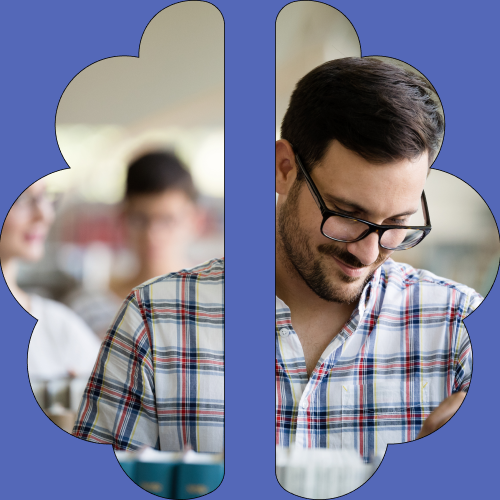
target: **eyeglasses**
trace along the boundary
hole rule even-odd
[[[159,230],[166,231],[171,231],[180,227],[185,219],[181,216],[170,215],[156,216],[149,216],[149,215],[137,212],[127,214],[127,220],[130,227],[137,231],[143,231],[148,229],[152,225],[156,225]]]
[[[298,165],[305,178],[309,189],[322,214],[323,218],[321,225],[321,231],[324,236],[335,241],[350,243],[359,241],[374,233],[378,234],[380,247],[389,250],[407,250],[417,245],[429,234],[432,228],[425,193],[422,192],[421,200],[425,226],[384,225],[380,225],[328,209],[311,177],[304,167],[300,158],[296,152],[295,158]]]
[[[25,192],[20,195],[14,204],[13,209],[17,212],[26,212],[33,211],[37,208],[41,210],[56,210],[62,198],[62,193],[44,192],[37,195],[32,195],[28,192]]]

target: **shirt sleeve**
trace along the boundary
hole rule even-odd
[[[75,436],[89,441],[112,444],[116,450],[134,450],[146,445],[158,449],[159,433],[156,409],[151,337],[147,322],[140,304],[140,296],[138,291],[133,291],[123,304],[107,334],[102,344],[96,364],[88,382],[82,399],[73,432]]]
[[[455,348],[455,378],[452,393],[459,392],[467,392],[470,384],[472,371],[472,352],[470,339],[463,320],[476,309],[481,304],[483,297],[475,291],[471,291],[471,293],[467,295],[458,317],[458,321]]]

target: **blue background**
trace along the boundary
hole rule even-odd
[[[226,322],[226,477],[211,499],[292,498],[276,483],[274,469],[274,146],[275,131],[274,22],[284,0],[249,1],[215,0],[225,19],[226,57]],[[66,166],[55,139],[54,120],[58,100],[69,81],[86,66],[102,58],[119,55],[137,55],[140,38],[150,19],[170,2],[148,1],[88,0],[84,2],[50,1],[24,1],[3,3],[0,35],[2,40],[1,121],[2,156],[0,190],[0,223],[19,193],[38,178]],[[422,0],[418,2],[384,1],[329,1],[351,20],[360,38],[363,55],[386,55],[408,62],[424,73],[438,91],[446,114],[446,137],[435,167],[457,175],[477,190],[500,220],[497,153],[499,113],[497,35],[498,8],[491,2],[441,2]],[[31,394],[26,369],[26,350],[35,321],[18,304],[0,278],[0,315],[3,350],[1,367],[2,393],[1,429],[2,441],[2,492],[4,498],[124,498],[153,498],[124,476],[110,447],[83,442],[62,432],[44,416]],[[498,397],[494,387],[500,333],[495,320],[500,288],[497,283],[482,306],[466,321],[474,351],[474,373],[470,392],[461,410],[442,430],[418,442],[390,446],[378,472],[349,498],[417,499],[487,494],[496,488],[498,432]]]

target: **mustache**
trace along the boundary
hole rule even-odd
[[[322,244],[318,246],[318,251],[323,254],[329,256],[334,257],[342,262],[347,265],[356,268],[364,268],[371,267],[371,265],[365,265],[355,256],[351,254],[345,250],[337,247],[330,244]],[[378,261],[381,256],[376,260]]]

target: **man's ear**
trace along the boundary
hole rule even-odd
[[[276,192],[281,195],[287,195],[296,178],[297,173],[294,152],[289,142],[283,139],[276,141]]]

